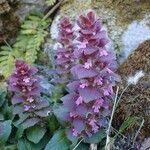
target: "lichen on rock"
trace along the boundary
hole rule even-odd
[[[133,53],[129,55],[128,59],[118,68],[118,73],[122,78],[123,82],[119,85],[122,90],[130,83],[127,83],[128,78],[135,75],[138,71],[142,71],[143,72],[142,79],[141,77],[137,83],[138,84],[130,84],[126,91],[124,93],[121,99],[120,104],[116,112],[116,117],[114,117],[114,126],[118,126],[122,124],[125,119],[126,118],[130,116],[136,116],[141,118],[144,119],[144,125],[142,128],[140,136],[143,138],[148,137],[150,136],[149,129],[150,131],[150,96],[150,78],[149,74],[150,70],[150,59],[149,61],[150,55],[150,40],[147,40],[138,47]]]
[[[150,40],[146,40],[148,41],[143,42],[135,51],[131,53],[126,61],[118,68],[118,72],[122,77],[126,77],[130,75],[134,75],[136,72],[137,71],[141,70],[146,73],[149,73],[150,71]]]
[[[150,35],[147,29],[148,29],[150,24],[149,18],[150,12],[149,10],[150,6],[150,1],[146,0],[142,0],[138,1],[134,0],[125,0],[127,1],[119,0],[79,0],[81,1],[75,0],[67,0],[61,5],[60,10],[56,15],[51,27],[51,31],[52,39],[54,34],[56,34],[55,29],[58,23],[59,18],[63,16],[67,16],[73,20],[75,19],[77,15],[81,12],[85,12],[90,9],[93,9],[103,21],[103,23],[109,34],[109,37],[111,41],[110,50],[114,50],[115,49],[118,54],[118,61],[124,62],[123,61],[128,57],[125,57],[123,51],[127,50],[129,46],[129,44],[123,38],[123,36],[127,33],[131,34],[135,34],[136,32],[140,34],[141,32],[140,27],[145,27],[147,28],[143,28],[143,32],[142,38],[137,41],[133,35],[131,40],[135,40],[134,44],[137,46],[132,47],[133,49],[131,50],[131,46],[129,51],[134,51],[138,46],[140,44],[146,40],[148,40]],[[137,30],[134,30],[134,32],[129,32],[129,28],[132,27],[136,28],[134,22],[139,25],[140,24],[141,26],[138,26]],[[145,34],[144,33],[147,32],[147,35]]]

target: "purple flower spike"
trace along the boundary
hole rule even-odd
[[[67,82],[67,81],[70,76],[70,71],[73,61],[72,52],[73,54],[73,44],[72,46],[73,42],[74,38],[75,38],[73,32],[73,26],[70,21],[67,17],[63,17],[65,18],[61,19],[59,26],[59,38],[57,39],[58,41],[62,46],[61,48],[59,47],[56,52],[56,65],[57,73],[61,76],[62,82]]]
[[[37,115],[34,114],[38,114],[37,117],[42,117],[41,115],[43,111],[43,116],[46,116],[49,111],[50,111],[48,102],[45,101],[40,99],[41,90],[40,83],[40,79],[36,74],[38,70],[34,67],[32,67],[27,64],[23,61],[21,60],[17,60],[15,66],[16,66],[14,71],[11,76],[9,80],[9,90],[13,92],[14,94],[14,95],[12,99],[12,103],[14,106],[14,110],[17,109],[17,106],[21,107],[23,111],[22,113],[26,113],[31,114],[30,118]],[[21,115],[19,112],[18,115]],[[42,109],[46,109],[46,111],[44,110]]]
[[[72,136],[79,137],[81,136],[84,137],[90,136],[97,132],[102,128],[104,128],[107,126],[104,122],[110,114],[110,100],[112,96],[113,92],[113,87],[118,79],[118,75],[114,73],[117,68],[116,58],[114,54],[106,49],[106,45],[108,42],[106,31],[102,30],[102,25],[100,20],[96,18],[95,13],[91,11],[85,16],[81,15],[77,21],[79,28],[74,44],[73,49],[73,53],[70,57],[74,58],[74,63],[71,67],[67,68],[67,71],[71,71],[74,80],[70,82],[67,86],[69,91],[69,96],[62,98],[63,104],[63,108],[68,111],[66,115],[69,116],[68,121],[70,124],[70,128],[72,132]],[[67,21],[67,26],[63,25],[63,27],[71,28],[72,27]],[[68,40],[62,40],[63,44],[69,44]],[[78,126],[82,124],[82,128],[78,129]],[[72,30],[68,30],[70,36],[71,31]],[[64,35],[66,31],[64,28]],[[63,62],[67,62],[66,60]]]

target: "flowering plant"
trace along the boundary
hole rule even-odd
[[[89,137],[95,133],[96,133],[102,128],[106,128],[108,123],[107,118],[110,113],[110,107],[111,97],[113,93],[113,87],[118,79],[118,77],[115,73],[117,66],[116,59],[115,55],[111,52],[107,50],[106,45],[108,42],[107,34],[102,28],[102,24],[100,20],[96,18],[94,12],[90,12],[85,16],[81,15],[77,21],[79,29],[77,33],[77,37],[75,41],[73,55],[74,59],[76,63],[72,66],[71,71],[74,80],[67,85],[69,94],[68,94],[61,99],[63,102],[63,106],[59,107],[66,111],[62,114],[58,114],[58,116],[61,120],[66,121],[70,123],[70,129],[69,133],[71,132],[73,137]]]
[[[88,143],[100,143],[99,134],[102,141],[105,137],[105,130],[108,126],[108,120],[110,116],[111,108],[111,100],[113,96],[113,88],[120,77],[115,73],[117,66],[115,54],[107,49],[108,40],[107,33],[103,28],[101,21],[96,17],[94,12],[90,11],[88,14],[79,16],[74,26],[67,17],[61,18],[59,26],[59,35],[57,40],[60,46],[56,49],[55,60],[56,69],[48,70],[50,69],[45,66],[37,64],[37,68],[34,67],[21,60],[17,60],[15,64],[15,68],[10,77],[8,89],[11,94],[11,105],[9,101],[5,102],[5,98],[2,98],[2,102],[0,103],[0,107],[5,106],[9,112],[13,112],[10,116],[8,121],[0,123],[0,145],[1,143],[1,138],[3,135],[3,145],[7,142],[8,146],[11,142],[11,138],[15,139],[15,143],[19,150],[25,149],[52,150],[56,149],[59,150],[63,150],[72,149],[80,137],[84,138],[84,143],[80,141],[80,148],[89,149]],[[54,78],[54,73],[58,74],[59,78]],[[17,136],[12,137],[11,130]],[[9,129],[7,133],[2,130],[7,128]],[[7,114],[2,117],[8,118]],[[1,121],[1,109],[0,111],[0,119]],[[43,76],[38,76],[39,74]]]
[[[61,81],[66,82],[69,80],[70,76],[70,70],[72,65],[73,59],[72,55],[73,51],[73,46],[72,44],[73,40],[75,37],[73,33],[73,26],[69,19],[66,17],[65,17],[61,19],[59,27],[59,32],[58,39],[57,39],[59,43],[60,45],[61,43],[61,47],[58,47],[56,53],[56,64],[57,72],[61,77]]]
[[[12,99],[12,103],[14,106],[14,113],[19,115],[22,119],[22,115],[24,115],[26,116],[22,122],[25,121],[25,122],[30,121],[27,119],[30,119],[31,123],[32,126],[40,121],[42,117],[47,117],[50,112],[49,104],[48,101],[44,100],[41,99],[40,94],[41,88],[39,82],[40,84],[40,79],[36,74],[38,70],[34,67],[32,67],[27,64],[23,61],[21,60],[17,60],[15,66],[16,67],[10,78],[9,83],[9,90],[13,92],[14,94],[13,98]]]

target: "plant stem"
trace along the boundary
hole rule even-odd
[[[144,124],[144,119],[143,119],[139,128],[135,135],[134,140],[133,138],[133,143],[132,147],[133,147],[137,138],[139,133],[140,133],[140,131]]]
[[[74,150],[78,147],[83,140],[82,138],[73,149]]]
[[[105,150],[109,150],[110,148],[109,147],[110,143],[110,139],[109,134],[110,134],[111,126],[114,114],[117,102],[118,95],[119,87],[117,87],[116,95],[115,98],[112,112],[111,117],[109,123],[108,129],[107,132],[106,141]]]
[[[43,18],[43,20],[45,20],[58,8],[64,0],[61,0],[51,9],[50,10]]]

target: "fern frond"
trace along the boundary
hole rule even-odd
[[[17,44],[16,42],[15,47],[25,52],[25,54],[24,58],[27,63],[34,63],[37,58],[37,53],[40,49],[41,46],[44,41],[44,39],[47,35],[48,34],[47,29],[49,25],[49,21],[45,20],[42,20],[43,16],[42,14],[35,15],[31,14],[21,27],[21,31],[20,35],[17,40]]]
[[[46,4],[49,6],[53,6],[56,2],[56,0],[46,0]]]
[[[12,49],[9,49],[11,48],[7,46],[3,46],[2,48],[1,46],[0,53],[0,70],[1,74],[3,74],[7,79],[12,71],[13,66],[14,68],[14,63],[15,59],[14,54]]]
[[[47,29],[49,25],[49,21],[45,20],[42,19],[44,15],[36,13],[36,15],[30,15],[21,26],[21,30],[16,40],[16,42],[11,48],[8,43],[6,43],[7,45],[0,48],[0,74],[4,75],[7,78],[11,73],[15,63],[16,59],[22,59],[26,61],[28,63],[34,63],[37,58],[37,54],[41,47],[41,46],[44,42],[44,40],[47,35],[48,34]]]

